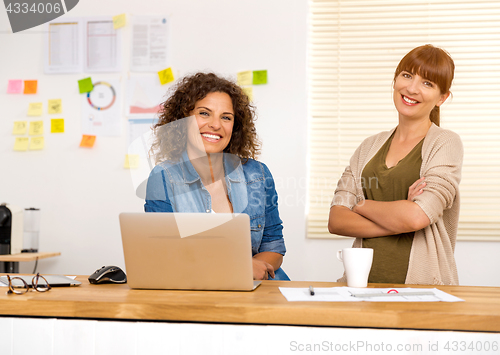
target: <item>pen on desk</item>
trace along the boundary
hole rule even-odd
[[[313,286],[309,286],[309,292],[311,296],[314,296],[315,294],[315,290],[314,292]]]

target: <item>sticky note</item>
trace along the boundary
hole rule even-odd
[[[22,135],[26,134],[27,128],[27,121],[16,121],[14,122],[13,135]]]
[[[252,84],[255,85],[267,84],[267,70],[260,70],[258,71],[253,71],[253,80]]]
[[[174,81],[174,78],[173,73],[171,68],[168,68],[158,72],[159,78],[162,85]]]
[[[129,169],[133,169],[138,168],[139,164],[139,160],[140,158],[138,154],[128,154],[125,156],[124,167],[124,168]]]
[[[253,87],[245,87],[243,88],[242,88],[244,92],[248,97],[250,101],[253,101]]]
[[[60,99],[52,99],[48,100],[48,113],[51,114],[57,114],[62,112],[62,100]]]
[[[51,133],[64,133],[64,119],[60,118],[61,119],[51,119]]]
[[[80,143],[80,147],[84,147],[91,148],[93,147],[95,142],[96,136],[87,135],[83,135]]]
[[[114,29],[117,29],[125,26],[126,22],[126,14],[119,14],[121,15],[114,16],[113,19],[113,25]]]
[[[36,94],[37,92],[37,80],[25,80],[24,83],[24,94]]]
[[[237,73],[237,84],[241,86],[245,86],[252,85],[252,79],[253,75],[252,71],[243,71],[245,72],[241,72]]]
[[[28,112],[28,116],[41,116],[43,112],[43,105],[40,101],[39,103],[30,103],[29,105]]]
[[[23,81],[21,80],[9,80],[8,82],[7,93],[12,94],[22,93],[23,91]]]
[[[31,121],[29,127],[29,135],[39,135],[43,134],[43,121]]]
[[[30,139],[29,150],[42,150],[44,147],[44,137],[33,137]]]
[[[29,138],[25,137],[17,137],[15,141],[14,147],[14,151],[27,151],[29,142]]]
[[[93,90],[93,86],[92,81],[90,77],[87,78],[83,79],[82,79],[78,81],[79,88],[79,92],[81,93],[85,93],[89,92]]]

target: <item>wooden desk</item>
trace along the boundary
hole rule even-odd
[[[124,320],[198,322],[202,323],[259,324],[380,328],[496,332],[500,332],[500,287],[440,286],[436,287],[465,300],[465,302],[449,303],[442,302],[400,303],[365,302],[347,303],[337,302],[288,302],[279,291],[278,286],[289,287],[331,287],[344,285],[336,283],[266,281],[253,292],[241,292],[138,290],[132,290],[126,284],[90,285],[85,276],[79,276],[82,286],[62,288],[55,288],[45,293],[30,292],[25,295],[10,295],[0,292],[0,316],[37,316],[61,318],[105,319]],[[397,287],[403,285],[377,284],[376,287]]]
[[[0,261],[9,262],[19,262],[32,261],[58,256],[62,254],[59,252],[39,252],[37,253],[24,253],[14,254],[0,255]]]
[[[4,272],[19,273],[19,262],[34,261],[38,261],[36,260],[43,259],[53,257],[61,255],[61,252],[40,252],[36,253],[26,253],[10,254],[0,255],[0,272]]]

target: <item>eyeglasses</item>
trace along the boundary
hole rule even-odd
[[[19,277],[11,277],[7,274],[8,284],[9,289],[6,294],[24,294],[28,292],[31,288],[38,292],[44,292],[48,291],[52,288],[44,277],[38,273],[32,278],[31,286],[23,278]],[[46,283],[42,283],[40,279],[41,279]]]

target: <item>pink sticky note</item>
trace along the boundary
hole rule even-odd
[[[8,80],[8,82],[7,93],[12,94],[22,93],[23,91],[23,81],[21,80]]]

